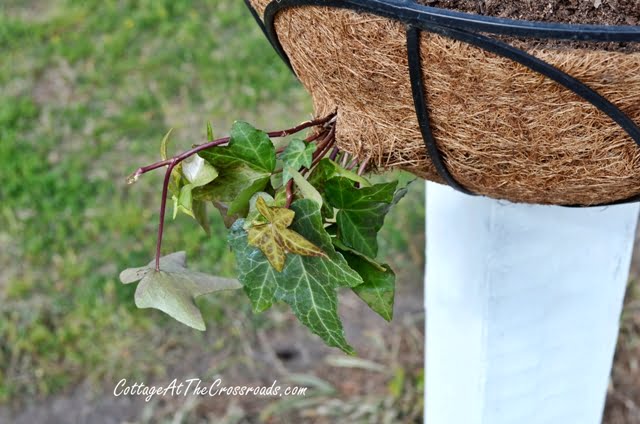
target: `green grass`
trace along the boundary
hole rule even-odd
[[[80,0],[37,1],[11,0],[0,3],[0,234],[0,403],[28,395],[45,395],[58,392],[85,378],[101,379],[123,369],[145,375],[161,372],[156,361],[163,353],[149,338],[161,332],[163,340],[194,341],[200,336],[152,310],[137,310],[133,303],[133,287],[122,286],[117,279],[120,269],[146,264],[152,256],[158,212],[160,175],[148,175],[131,188],[124,184],[125,177],[138,166],[157,159],[160,140],[169,127],[175,127],[173,150],[183,149],[203,139],[208,119],[223,134],[235,119],[245,119],[264,129],[283,127],[308,117],[310,100],[284,65],[280,62],[241,1],[168,0],[114,1]],[[164,244],[165,252],[186,249],[194,267],[213,273],[233,275],[234,264],[226,245],[224,229],[218,217],[212,217],[213,237],[208,237],[192,222],[183,216],[168,226]],[[422,219],[420,208],[407,207],[411,214],[388,231],[387,252],[400,251],[406,245],[410,227]],[[206,321],[223,320],[215,299],[206,305]],[[227,302],[236,302],[241,313],[248,313],[247,301],[235,295],[227,295]],[[415,189],[413,204],[419,206],[419,188]]]

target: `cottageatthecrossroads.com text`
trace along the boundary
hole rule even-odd
[[[211,383],[207,383],[199,378],[192,378],[181,381],[173,379],[168,386],[148,385],[138,382],[132,384],[128,384],[127,379],[122,378],[116,385],[113,392],[115,397],[126,396],[143,396],[148,403],[154,396],[208,396],[212,397],[217,396],[266,396],[270,397],[293,396],[306,396],[307,387],[291,386],[279,386],[276,379],[270,386],[224,386],[220,378],[215,379]]]

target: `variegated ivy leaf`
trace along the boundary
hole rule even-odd
[[[261,197],[265,202],[269,206],[277,206],[273,197],[267,193],[263,192],[256,193],[252,198],[251,197],[249,211],[245,219],[245,230],[248,230],[252,225],[257,224],[263,224],[267,222],[265,218],[261,214],[258,210],[256,204],[258,198]]]
[[[257,248],[249,244],[247,232],[243,228],[244,220],[240,219],[231,228],[229,240],[235,255],[239,271],[239,278],[256,312],[264,311],[277,301],[283,301],[291,306],[298,319],[314,333],[320,336],[328,345],[337,347],[350,354],[354,352],[345,339],[344,331],[337,312],[337,296],[336,289],[340,287],[355,287],[363,283],[362,279],[347,263],[343,256],[334,249],[329,234],[325,231],[318,203],[308,199],[295,201],[291,206],[294,216],[291,228],[323,251],[325,256],[310,256],[288,255],[282,272],[276,272],[262,252]]]
[[[307,168],[311,168],[314,153],[316,149],[316,145],[312,143],[308,144],[299,139],[293,139],[289,144],[280,157],[283,162],[283,184],[286,184],[293,176],[290,170],[298,170],[303,167]]]
[[[266,257],[275,270],[279,272],[283,271],[287,253],[305,256],[326,256],[326,254],[319,248],[294,231],[287,228],[292,224],[295,214],[291,209],[275,207],[269,207],[263,197],[257,197],[255,205],[260,214],[266,219],[267,223],[259,223],[251,225],[248,231],[248,243],[260,249]]]
[[[196,297],[217,291],[242,288],[242,286],[237,280],[227,279],[189,270],[185,267],[186,263],[186,252],[178,252],[162,257],[160,261],[160,271],[155,271],[155,261],[151,261],[147,266],[143,267],[124,270],[120,275],[122,283],[129,284],[140,280],[135,293],[135,303],[138,308],[153,308],[161,310],[177,320],[191,327],[202,331],[206,329],[204,321],[200,312],[194,301]]]

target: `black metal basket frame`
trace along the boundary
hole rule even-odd
[[[517,20],[479,15],[421,5],[412,0],[274,0],[266,7],[262,21],[248,0],[244,1],[276,51],[291,70],[295,73],[278,37],[275,27],[275,19],[278,13],[289,8],[303,6],[319,6],[353,10],[357,12],[376,15],[404,23],[406,27],[407,54],[414,104],[423,140],[430,158],[440,177],[451,187],[466,194],[474,194],[455,180],[449,171],[432,133],[424,85],[420,52],[420,35],[422,31],[439,34],[469,44],[514,61],[554,81],[590,103],[613,120],[640,146],[640,127],[614,104],[586,84],[546,62],[526,52],[489,35],[537,39],[552,39],[570,41],[603,42],[640,42],[640,26],[589,25]],[[640,201],[639,195],[612,204]]]

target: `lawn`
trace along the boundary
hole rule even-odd
[[[131,365],[138,354],[149,357],[143,343],[137,343],[152,326],[176,327],[158,314],[134,310],[130,288],[119,285],[117,275],[123,267],[146,263],[151,256],[159,195],[159,176],[150,176],[131,189],[124,184],[126,174],[159,155],[159,141],[168,128],[174,127],[175,150],[204,139],[207,120],[223,133],[235,119],[249,119],[259,126],[293,124],[308,116],[309,102],[296,82],[272,52],[240,2],[184,1],[73,1],[39,2],[11,1],[0,6],[0,93],[0,167],[4,181],[0,188],[1,274],[3,299],[0,322],[0,399],[7,400],[17,395],[54,393],[70,384],[82,373],[107,374],[124,365],[122,351],[131,351]],[[167,232],[167,248],[185,248],[199,265],[212,272],[230,276],[234,269],[220,222],[214,219],[215,235],[210,239],[186,219],[179,219]]]
[[[46,402],[49,396],[67,396],[80,384],[88,384],[99,392],[126,371],[128,377],[163,378],[183,360],[176,352],[199,351],[194,357],[225,357],[228,347],[251,343],[243,340],[271,323],[251,314],[248,301],[239,293],[210,296],[201,301],[210,331],[200,335],[155,311],[135,309],[132,288],[118,283],[119,270],[147,263],[152,257],[160,193],[161,174],[149,175],[130,188],[124,178],[137,167],[158,159],[160,139],[169,128],[174,128],[172,149],[182,150],[204,139],[207,120],[223,136],[235,119],[247,120],[264,129],[284,128],[310,117],[310,99],[272,50],[240,0],[192,1],[145,0],[141,1],[5,0],[0,6],[0,282],[0,403],[17,406],[29,398]],[[212,216],[213,235],[208,237],[184,216],[168,224],[164,246],[166,251],[187,250],[192,267],[227,276],[233,275],[235,264],[225,244],[226,231],[217,216]],[[420,183],[415,185],[404,209],[385,230],[385,255],[410,270],[420,270],[422,237],[412,238],[411,234],[421,233],[423,214]],[[272,315],[291,326],[289,312],[276,308]],[[419,271],[415,271],[413,287],[420,288]]]

